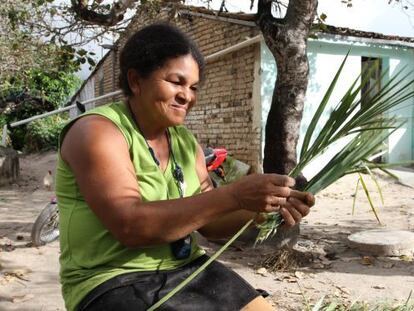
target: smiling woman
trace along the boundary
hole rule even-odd
[[[134,96],[129,99],[129,105],[144,136],[151,137],[157,136],[159,130],[162,134],[166,128],[183,124],[185,118],[189,109],[195,104],[196,98],[197,85],[199,81],[199,66],[191,55],[186,55],[168,60],[163,67],[157,69],[147,78],[142,78],[136,70],[132,69],[128,71],[128,78],[130,89]],[[153,124],[158,124],[160,128],[154,128]]]
[[[114,103],[91,110],[72,121],[63,129],[56,176],[56,191],[59,203],[62,289],[67,310],[146,310],[202,265],[208,258],[195,240],[194,230],[208,237],[223,237],[231,235],[260,212],[280,211],[288,225],[293,225],[308,213],[314,200],[311,194],[302,194],[303,201],[292,197],[294,180],[286,176],[266,174],[248,176],[231,185],[214,189],[206,169],[202,150],[194,137],[183,125],[187,113],[196,102],[198,84],[202,80],[204,68],[203,58],[194,43],[177,28],[166,24],[155,24],[142,29],[130,38],[123,49],[120,59],[120,85],[126,97],[125,103]],[[218,262],[214,262],[179,293],[164,304],[160,310],[198,310],[270,310],[271,308],[255,290],[235,273]]]

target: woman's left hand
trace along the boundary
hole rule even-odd
[[[301,192],[296,190],[292,190],[290,195],[285,205],[281,206],[280,211],[285,223],[283,226],[288,228],[292,227],[301,221],[302,218],[309,214],[310,209],[315,203],[315,199],[312,193],[306,192]]]

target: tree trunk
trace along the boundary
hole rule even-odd
[[[258,4],[257,23],[260,27],[266,43],[275,59],[277,67],[277,75],[271,105],[266,124],[263,170],[268,173],[288,174],[297,163],[296,150],[303,110],[305,96],[308,83],[309,68],[307,54],[307,40],[316,12],[318,0],[290,0],[285,17],[281,20],[277,20],[271,15],[272,0],[259,0]],[[296,244],[300,231],[299,224],[288,230],[278,230],[276,235],[268,242],[277,248],[291,248]],[[296,188],[300,189],[307,183],[302,178],[296,182]]]
[[[271,106],[266,124],[265,137],[264,159],[263,168],[266,173],[288,174],[296,164],[296,147],[299,136],[299,132],[308,80],[309,69],[306,49],[309,32],[315,17],[317,6],[317,0],[291,0],[288,5],[286,16],[281,20],[276,20],[271,14],[272,1],[266,0],[259,0],[257,22],[260,27],[267,45],[275,58],[277,66],[277,78],[273,94]]]

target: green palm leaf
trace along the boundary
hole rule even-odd
[[[359,172],[359,176],[361,183],[361,184],[363,188],[369,202],[371,209],[373,212],[376,218],[380,225],[381,223],[381,222],[379,218],[378,214],[373,204],[369,191],[363,178],[361,174]]]
[[[389,173],[386,169],[367,160],[373,155],[381,151],[383,144],[393,132],[404,123],[397,124],[395,118],[386,116],[385,113],[402,102],[414,96],[414,91],[411,90],[414,80],[408,79],[413,73],[404,74],[400,72],[390,79],[376,95],[366,104],[362,106],[362,99],[358,99],[357,95],[365,84],[364,79],[359,85],[354,82],[346,92],[327,120],[319,133],[310,146],[311,138],[323,112],[326,107],[338,79],[338,75],[342,70],[344,63],[342,63],[311,122],[311,126],[305,135],[304,146],[301,150],[299,162],[289,175],[296,178],[307,165],[325,152],[334,143],[340,142],[343,138],[350,140],[308,183],[305,190],[315,194],[347,174],[364,171],[370,173],[369,169],[377,167]],[[266,222],[259,227],[259,233],[256,241],[260,242],[275,234],[278,230],[271,224],[277,224],[280,216],[276,213],[268,216]],[[379,222],[379,218],[374,207],[368,190],[361,176],[360,181],[374,214]],[[377,185],[382,200],[382,194],[378,184]]]
[[[303,141],[301,152],[301,157],[304,157],[303,156],[307,150],[311,139],[315,129],[320,119],[320,118],[328,103],[332,93],[339,78],[343,68],[346,62],[349,52],[348,52],[334,78],[324,96],[309,125]]]
[[[355,189],[353,201],[352,208],[352,215],[354,215],[355,209],[356,200],[358,192],[360,180],[360,178],[358,178],[357,183]]]
[[[384,205],[384,199],[382,191],[377,179],[374,175],[370,169],[366,164],[365,166],[364,166],[366,170],[375,184],[377,188],[381,201],[382,205]]]

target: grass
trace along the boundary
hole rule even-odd
[[[304,306],[303,310],[310,311],[414,311],[414,302],[412,299],[412,289],[410,292],[407,299],[403,302],[391,302],[387,301],[387,299],[379,301],[375,303],[371,303],[357,300],[352,302],[344,301],[339,299],[322,297],[313,305],[311,305],[308,298],[304,292],[299,282],[297,284],[301,292],[303,298],[303,302]]]
[[[334,299],[330,301],[326,301],[325,297],[322,297],[316,304],[311,307],[306,303],[304,304],[306,305],[305,310],[310,311],[414,311],[414,303],[411,298],[411,292],[406,302],[394,303],[386,301],[375,303],[375,304],[362,301],[358,301],[350,303]]]

